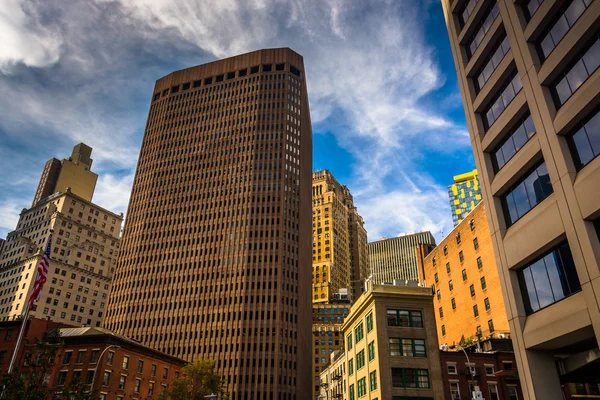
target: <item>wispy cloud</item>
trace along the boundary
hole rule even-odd
[[[53,156],[67,155],[74,142],[84,141],[94,148],[95,169],[101,177],[95,197],[106,207],[124,211],[128,192],[137,158],[153,84],[156,79],[176,69],[265,47],[291,47],[305,57],[314,132],[332,132],[340,145],[352,155],[353,174],[346,182],[356,194],[355,198],[366,221],[370,236],[426,229],[440,230],[451,223],[445,195],[445,183],[437,183],[428,171],[426,154],[454,154],[469,147],[465,127],[455,122],[444,113],[444,107],[455,107],[454,102],[433,106],[423,100],[445,86],[447,77],[440,69],[433,46],[426,41],[425,24],[432,2],[337,0],[227,0],[213,1],[179,0],[103,0],[47,2],[40,0],[10,0],[0,15],[0,32],[3,36],[3,45],[0,49],[0,89],[4,94],[0,99],[0,133],[8,139],[1,147],[20,149],[13,163],[30,173],[41,171],[40,164],[32,165],[22,153],[34,154],[44,160]],[[22,188],[22,194],[34,192],[31,187]],[[397,215],[387,220],[377,216]],[[57,145],[66,153],[57,153]],[[397,201],[406,202],[400,209]]]

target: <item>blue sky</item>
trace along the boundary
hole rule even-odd
[[[441,6],[437,0],[230,0],[208,1],[180,0],[64,0],[52,2],[41,0],[4,0],[0,15],[0,127],[0,237],[14,228],[21,209],[29,206],[45,161],[51,157],[64,158],[80,140],[93,147],[94,169],[100,176],[93,201],[115,212],[126,211],[154,82],[171,71],[261,48],[290,47],[304,56],[313,125],[313,170],[328,169],[352,191],[371,240],[430,229],[439,241],[453,227],[446,189],[453,176],[475,168]]]

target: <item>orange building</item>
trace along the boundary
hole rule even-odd
[[[473,210],[446,238],[425,257],[420,260],[426,284],[434,287],[435,293],[434,302],[439,340],[441,344],[455,345],[460,343],[462,337],[467,341],[475,340],[478,335],[482,338],[491,337],[509,337],[509,327],[488,224],[485,211],[485,205],[482,201]]]

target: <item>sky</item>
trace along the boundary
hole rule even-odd
[[[75,144],[83,142],[93,147],[93,169],[99,176],[93,202],[116,213],[126,211],[155,80],[173,71],[262,48],[289,47],[304,56],[313,134],[313,170],[329,169],[339,181],[349,187],[365,223],[369,240],[428,230],[440,241],[453,227],[447,189],[454,176],[475,168],[461,99],[441,5],[438,0],[104,0],[3,0],[0,11],[0,238],[15,228],[20,210],[30,206],[45,162],[52,157],[67,158]]]

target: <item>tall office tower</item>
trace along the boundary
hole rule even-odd
[[[231,399],[301,399],[310,385],[311,349],[311,229],[308,223],[311,212],[312,133],[303,61],[302,56],[287,48],[257,51],[174,72],[158,80],[155,85],[123,236],[123,247],[109,301],[105,328],[136,339],[148,346],[187,360],[200,358],[217,360],[217,371],[225,376]]]
[[[87,201],[91,202],[98,175],[90,171],[93,161],[91,157],[92,148],[82,143],[74,147],[71,157],[61,161],[55,158],[50,159],[46,163],[41,177],[32,204],[32,208],[36,205],[38,201],[56,192],[66,192],[66,188],[70,188],[71,193]]]
[[[599,354],[600,328],[600,242],[598,234],[600,207],[600,137],[599,95],[600,79],[599,1],[583,0],[554,1],[472,0],[442,0],[473,148],[478,169],[512,336],[525,399],[562,399],[561,386],[582,396],[597,393],[592,384],[600,374]]]
[[[435,245],[435,239],[429,231],[419,233],[406,235],[388,239],[383,239],[374,242],[368,243],[368,255],[370,272],[372,276],[371,280],[374,284],[393,283],[393,281],[401,281],[412,280],[420,282],[424,279],[420,274],[420,270],[418,260],[419,245]]]
[[[482,198],[477,169],[461,175],[454,176],[454,183],[448,187],[448,191],[453,220],[455,227],[469,214],[482,199]]]
[[[0,255],[0,318],[4,320],[13,319],[22,315],[35,279],[35,272],[52,228],[52,247],[47,280],[41,292],[39,301],[30,313],[31,317],[48,318],[52,321],[93,326],[100,326],[105,313],[105,308],[119,249],[119,236],[124,214],[116,214],[90,202],[97,175],[85,169],[91,165],[91,148],[82,143],[74,147],[72,160],[76,160],[82,148],[88,159],[80,169],[81,161],[63,160],[63,168],[59,171],[58,180],[63,186],[55,185],[53,189],[38,190],[36,197],[41,193],[47,196],[37,200],[31,208],[22,210],[15,230],[10,232]],[[50,189],[53,185],[42,184],[48,176],[45,168],[39,185]],[[75,194],[71,188],[83,188],[84,197]],[[92,184],[91,192],[86,189]]]
[[[341,185],[328,170],[313,172],[312,194],[313,204],[313,285],[312,289],[313,297],[313,302],[329,302],[334,294],[339,293],[341,289],[349,289],[351,298],[366,278],[367,268],[366,245],[366,232],[362,218],[358,213],[349,190],[345,185]]]

